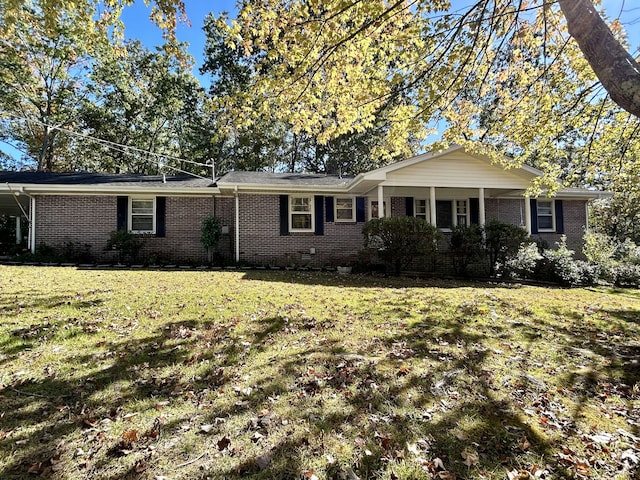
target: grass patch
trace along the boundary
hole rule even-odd
[[[9,479],[40,475],[59,479],[182,478],[470,479],[539,478],[637,478],[640,453],[640,391],[638,361],[640,350],[640,298],[635,290],[565,289],[350,276],[308,272],[263,272],[110,271],[0,266],[0,477]]]

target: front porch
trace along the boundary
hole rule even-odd
[[[376,188],[366,193],[368,219],[396,216],[413,216],[424,219],[444,232],[450,231],[457,226],[467,226],[473,224],[484,226],[488,218],[497,218],[522,227],[530,234],[532,233],[531,199],[525,195],[523,190],[510,190],[480,187],[474,188],[455,188],[428,186],[422,187],[398,186],[386,187],[380,183]]]

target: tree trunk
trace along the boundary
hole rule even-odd
[[[640,65],[622,46],[615,38],[610,29],[596,10],[591,0],[559,0],[559,4],[566,19],[570,35],[575,39],[588,62],[613,101],[628,112],[640,118]]]

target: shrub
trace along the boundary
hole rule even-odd
[[[478,225],[473,224],[468,226],[459,225],[453,229],[449,240],[450,251],[452,256],[454,270],[457,275],[467,276],[468,272],[468,268],[471,263],[482,260],[485,254],[484,246],[483,231]]]
[[[620,263],[613,268],[613,280],[615,285],[621,287],[627,287],[640,288],[640,265],[634,264],[624,264]]]
[[[201,229],[201,242],[207,250],[208,256],[208,261],[212,262],[215,253],[216,253],[218,244],[221,236],[221,219],[213,215],[209,215],[203,219]]]
[[[516,255],[521,245],[529,240],[529,236],[526,230],[518,226],[493,219],[487,222],[485,226],[485,243],[489,266],[489,273],[493,276],[496,272],[495,268],[497,264],[505,264],[508,258]]]
[[[640,246],[636,245],[632,240],[627,238],[624,242],[620,243],[617,248],[616,254],[616,258],[622,262],[633,265],[640,265]]]
[[[505,278],[531,278],[535,270],[539,263],[543,258],[539,251],[536,243],[526,243],[521,245],[517,252],[513,255],[509,256],[504,263],[497,262],[496,267],[496,273]]]
[[[62,245],[61,256],[64,261],[80,263],[89,263],[93,261],[93,256],[91,253],[91,245],[78,242],[67,241]]]
[[[135,262],[139,260],[140,253],[145,243],[146,237],[122,230],[111,232],[109,240],[107,243],[106,250],[116,251],[118,256],[118,263]]]
[[[613,272],[617,262],[615,258],[616,253],[619,247],[618,242],[613,238],[601,233],[596,233],[588,232],[583,236],[584,242],[583,253],[587,259],[592,265],[595,270],[597,278],[609,281],[613,280]]]
[[[437,252],[437,245],[440,235],[436,227],[419,218],[413,217],[386,217],[368,221],[363,228],[364,242],[365,248],[376,249],[380,258],[386,262],[387,270],[397,275],[415,259],[419,257],[434,263]]]
[[[546,250],[542,252],[542,262],[540,270],[543,279],[569,286],[586,285],[593,284],[596,275],[596,268],[586,262],[576,261],[573,257],[574,251],[567,248],[566,243],[566,236],[563,235],[560,242],[556,242],[557,250]]]

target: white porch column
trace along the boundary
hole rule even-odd
[[[524,210],[525,214],[525,226],[528,234],[530,235],[532,234],[531,215],[531,207],[530,198],[527,194],[524,198],[525,206]]]
[[[383,187],[380,183],[377,187],[378,205],[378,218],[383,218],[385,215],[384,200],[384,196]]]
[[[235,188],[235,261],[239,263],[240,257],[240,249],[239,240],[240,242],[239,223],[240,218],[239,211],[239,195],[237,189],[237,185]]]
[[[16,219],[16,244],[18,245],[21,243],[22,239],[21,217],[22,216],[18,215],[17,214]]]
[[[480,226],[484,226],[486,222],[485,211],[485,191],[483,187],[479,187],[479,222]]]
[[[431,186],[430,189],[430,222],[433,226],[437,225],[436,218],[436,204],[435,191],[435,187]]]

